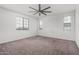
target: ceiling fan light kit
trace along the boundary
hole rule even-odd
[[[30,12],[34,12],[33,16],[34,15],[38,14],[40,16],[42,15],[40,14],[47,15],[47,13],[51,13],[51,11],[48,11],[46,10],[52,8],[49,6],[43,9],[41,9],[41,4],[38,4],[38,9],[32,8],[34,7],[28,7],[34,11],[30,11]]]

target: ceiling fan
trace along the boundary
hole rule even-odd
[[[47,15],[46,13],[51,13],[51,11],[47,11],[47,9],[52,8],[49,6],[43,9],[41,9],[41,4],[38,4],[38,9],[32,8],[34,7],[28,7],[33,10],[35,11],[31,11],[29,12],[34,12],[33,16],[34,15],[39,14],[40,17],[42,15],[40,14]]]

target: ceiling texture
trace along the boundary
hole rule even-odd
[[[34,17],[38,17],[50,15],[52,15],[60,13],[69,12],[75,10],[77,5],[75,4],[41,4],[41,9],[46,9],[44,8],[51,7],[45,10],[46,11],[52,11],[49,13],[44,13],[48,15],[41,14],[41,16],[38,15],[40,14],[36,13],[35,16],[33,11],[32,13],[33,9],[31,9],[33,8],[38,10],[39,10],[39,8],[38,4],[0,4],[0,8],[4,8],[4,9],[16,12],[30,16]],[[30,8],[28,7],[32,7],[32,8]],[[31,12],[30,12],[30,11],[31,11]]]

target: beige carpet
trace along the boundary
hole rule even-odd
[[[15,41],[2,44],[0,44],[0,54],[3,55],[75,55],[79,54],[79,49],[77,47],[76,43],[74,41],[70,41],[61,39],[52,38],[40,36],[33,36],[35,37],[25,38],[27,39],[22,39]]]

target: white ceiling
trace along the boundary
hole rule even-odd
[[[28,7],[30,7],[30,6],[34,8],[38,9],[38,5],[36,4],[0,4],[0,7],[3,8],[14,11],[22,13],[27,15],[38,17],[38,14],[34,15],[33,15],[34,13],[28,11],[34,11]],[[77,5],[75,4],[43,4],[42,3],[41,8],[43,8],[43,9],[49,6],[51,6],[51,8],[46,10],[48,11],[52,11],[52,13],[48,13],[48,15],[50,15],[54,14],[67,12],[75,10],[75,9]],[[44,16],[44,15],[43,14],[43,16]]]

